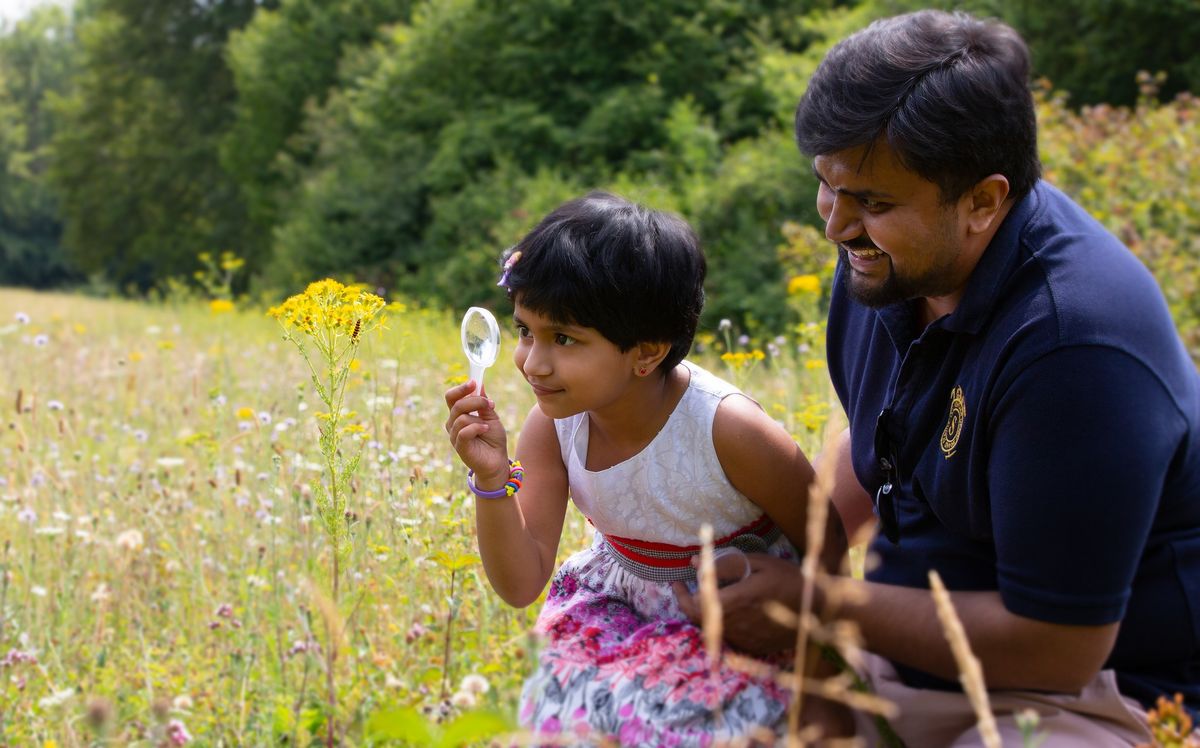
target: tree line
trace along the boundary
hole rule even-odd
[[[786,308],[781,226],[816,223],[812,174],[792,145],[789,120],[807,78],[829,45],[870,20],[932,3],[900,0],[521,0],[79,0],[71,12],[44,6],[0,34],[0,285],[81,286],[140,295],[197,270],[199,254],[230,251],[247,261],[240,291],[286,293],[323,274],[350,277],[433,304],[488,301],[497,255],[552,206],[598,186],[680,213],[696,226],[710,259],[710,313],[752,326],[778,324]],[[1135,102],[1138,70],[1164,70],[1160,96],[1200,89],[1200,54],[1186,42],[1200,38],[1200,15],[1193,0],[1064,0],[968,0],[952,6],[1006,19],[1026,35],[1039,73],[1070,94],[1072,104]]]

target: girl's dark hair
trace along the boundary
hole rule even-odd
[[[995,21],[984,21],[965,14],[926,10],[877,21],[834,46],[819,66],[797,108],[794,129],[800,150],[811,157],[863,146],[869,148],[882,137],[906,167],[939,186],[942,201],[953,202],[986,176],[999,172],[1009,180],[1011,197],[1019,199],[1031,190],[1040,176],[1034,102],[1029,86],[1030,57],[1025,43],[1014,29]]]
[[[516,245],[505,252],[502,262],[518,251],[522,253],[507,273],[508,298],[556,322],[594,328],[625,352],[641,342],[668,342],[672,346],[661,367],[663,374],[672,370],[689,352],[703,305],[706,262],[695,233],[685,221],[674,215],[653,210],[608,193],[594,192],[557,207]]]

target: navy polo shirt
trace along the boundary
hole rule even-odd
[[[921,330],[911,301],[873,310],[850,300],[844,290],[845,264],[838,267],[827,328],[830,377],[850,421],[854,472],[873,497],[887,478],[886,460],[891,459],[899,539],[895,544],[879,534],[871,546],[880,563],[867,574],[872,581],[924,589],[929,569],[936,569],[951,590],[998,590],[1008,611],[1028,618],[1064,624],[1098,625],[1121,621],[1117,642],[1105,666],[1116,670],[1123,693],[1151,706],[1158,695],[1182,692],[1191,711],[1200,710],[1200,377],[1179,339],[1161,293],[1151,275],[1128,249],[1057,189],[1043,182],[1013,208],[977,264],[958,309]],[[958,687],[910,668],[898,668],[910,686],[939,688]]]

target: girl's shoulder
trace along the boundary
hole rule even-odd
[[[686,366],[691,374],[688,386],[689,391],[693,391],[721,400],[730,395],[736,394],[745,395],[742,391],[735,385],[688,360],[684,360],[681,365]]]

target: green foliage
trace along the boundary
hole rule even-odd
[[[0,282],[38,284],[86,277],[95,291],[162,289],[177,294],[200,253],[230,251],[247,261],[233,292],[270,296],[321,276],[352,277],[435,306],[497,302],[495,259],[551,207],[591,189],[609,189],[681,215],[696,226],[711,258],[706,322],[727,317],[752,335],[796,320],[785,286],[794,275],[820,272],[829,248],[780,235],[784,225],[819,225],[813,206],[814,181],[791,143],[791,114],[808,78],[830,45],[878,17],[930,5],[1001,16],[1029,38],[1038,74],[1047,75],[1076,102],[1134,100],[1137,68],[1167,71],[1154,85],[1164,99],[1197,82],[1197,57],[1181,45],[1200,32],[1193,1],[1073,0],[1055,5],[1024,0],[667,0],[663,2],[540,0],[511,4],[497,0],[216,0],[91,0],[79,4],[74,28],[58,9],[36,15],[0,39]],[[1167,260],[1147,260],[1162,274]]]
[[[77,278],[59,247],[62,228],[57,204],[46,182],[49,144],[57,124],[47,103],[49,97],[64,90],[72,71],[72,42],[66,13],[55,5],[36,10],[0,39],[0,283],[43,287],[55,285]]]
[[[1200,60],[1195,41],[1200,38],[1200,5],[1194,0],[1070,0],[1050,3],[1042,0],[991,0],[997,14],[1022,32],[1031,47],[1036,75],[1048,78],[1058,90],[1071,92],[1070,101],[1077,105],[1105,102],[1117,105],[1134,105],[1139,94],[1134,78],[1141,70],[1167,73],[1161,92],[1168,99],[1183,91],[1200,92]]]
[[[220,167],[217,150],[235,92],[223,59],[224,41],[231,31],[245,24],[259,4],[251,0],[224,0],[200,4],[183,0],[95,0],[77,29],[79,69],[70,92],[54,103],[60,122],[53,141],[54,159],[50,175],[59,195],[66,227],[64,242],[74,265],[86,273],[100,273],[119,285],[144,291],[166,276],[186,275],[198,253],[216,248],[238,248],[245,228],[245,211],[236,185]]]
[[[670,2],[645,4],[613,0],[582,5],[556,0],[515,4],[466,0],[418,5],[408,24],[393,26],[386,40],[342,65],[341,84],[305,124],[306,141],[319,144],[309,167],[296,176],[300,186],[275,231],[276,258],[267,282],[340,268],[405,293],[461,302],[473,279],[492,276],[495,257],[548,208],[538,191],[551,183],[559,200],[592,188],[621,184],[639,191],[659,191],[692,219],[691,185],[715,176],[725,155],[762,134],[783,132],[778,94],[757,70],[760,57],[798,51],[815,36],[796,20],[814,5],[806,2]],[[742,232],[752,215],[770,217],[804,200],[792,194],[746,208],[730,228]],[[740,239],[742,249],[773,262],[778,226]]]
[[[1019,31],[1031,49],[1034,77],[1047,78],[1057,90],[1070,92],[1070,100],[1075,106],[1105,102],[1116,105],[1134,105],[1139,94],[1135,78],[1140,71],[1167,73],[1161,93],[1168,99],[1183,91],[1200,92],[1200,58],[1194,40],[1200,38],[1200,4],[1195,0],[1060,0],[1052,3],[1041,0],[865,0],[879,17],[931,7],[964,10],[981,16],[999,18]]]
[[[225,55],[236,87],[233,122],[220,137],[220,161],[241,187],[253,230],[242,251],[259,258],[269,253],[270,231],[277,221],[279,207],[288,201],[296,186],[294,175],[309,163],[318,144],[300,134],[307,110],[322,105],[336,83],[338,68],[344,56],[377,41],[383,26],[408,18],[411,0],[349,0],[334,3],[316,0],[283,0],[277,8],[262,7],[245,27],[231,33]]]

